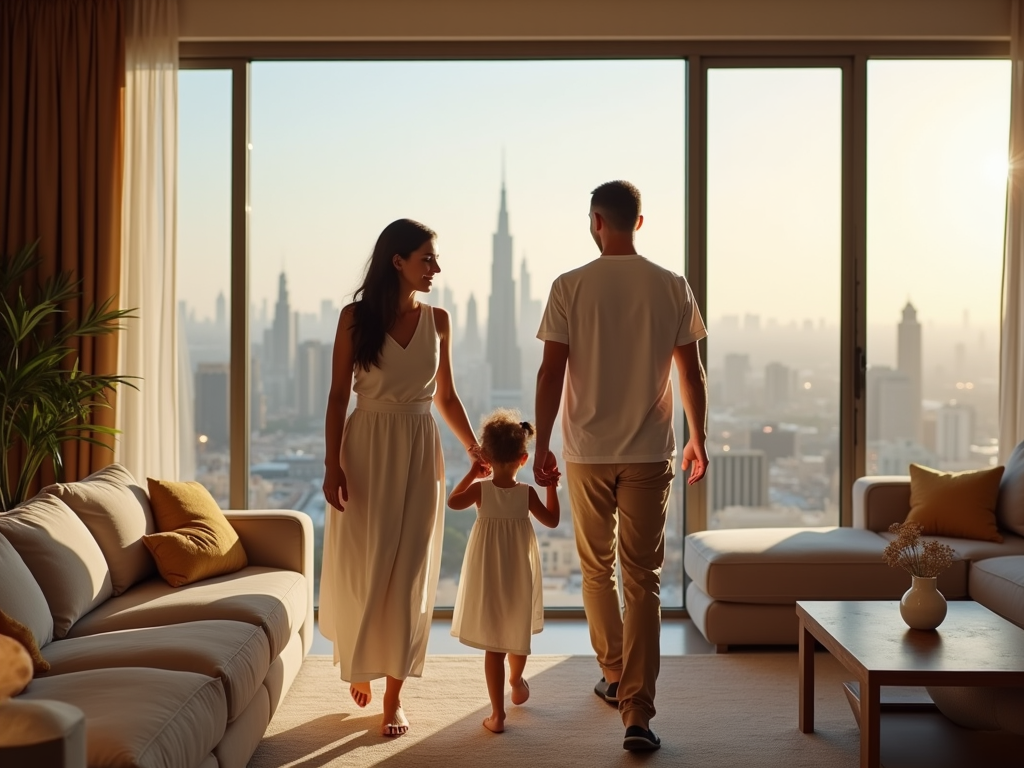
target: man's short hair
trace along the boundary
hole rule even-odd
[[[637,187],[629,182],[621,180],[606,182],[592,191],[591,208],[597,210],[605,219],[611,228],[618,231],[632,232],[635,228],[641,212],[641,194]]]

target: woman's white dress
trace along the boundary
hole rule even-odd
[[[467,543],[453,618],[451,634],[470,647],[528,656],[531,651],[531,636],[543,629],[543,600],[541,562],[538,544],[529,515],[529,485],[517,484],[511,488],[500,488],[488,480],[481,482],[481,504]]]
[[[440,350],[432,306],[423,305],[415,332],[405,349],[388,334],[377,365],[366,372],[357,366],[352,387],[357,396],[356,405],[344,428],[340,460],[348,483],[348,501],[343,512],[327,506],[319,607],[320,632],[334,643],[334,663],[339,665],[342,680],[363,683],[386,675],[398,679],[421,676],[438,580],[443,534],[445,487],[443,457],[438,429],[430,410],[435,389]]]

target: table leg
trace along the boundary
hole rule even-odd
[[[799,727],[801,732],[809,733],[814,731],[814,692],[815,652],[816,642],[813,636],[805,627],[803,620],[801,618],[799,629]]]
[[[859,681],[860,695],[860,768],[879,768],[880,764],[880,686],[870,678],[870,675],[866,675]]]

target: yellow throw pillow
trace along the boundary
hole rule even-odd
[[[1004,470],[1003,466],[981,470],[957,472],[943,472],[912,463],[910,467],[910,511],[906,521],[920,524],[924,535],[941,536],[1002,542],[1003,538],[997,530],[995,511],[1001,477]]]
[[[49,671],[50,665],[42,655],[32,631],[23,624],[0,610],[0,634],[9,637],[23,645],[32,659],[34,673],[39,673]]]
[[[172,586],[177,587],[207,578],[240,570],[247,566],[247,557],[238,536],[209,492],[198,482],[169,482],[147,478],[151,506],[156,527],[159,532],[143,536],[143,541],[153,556],[162,577]]]

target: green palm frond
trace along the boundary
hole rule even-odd
[[[69,271],[48,277],[26,297],[25,284],[28,275],[39,263],[35,242],[10,257],[0,257],[0,460],[0,510],[7,510],[25,500],[33,479],[43,464],[50,462],[58,479],[63,477],[61,451],[63,443],[75,441],[96,445],[106,445],[96,437],[117,434],[114,428],[89,423],[93,410],[110,406],[107,396],[121,385],[136,387],[133,377],[82,372],[73,341],[78,338],[104,336],[124,329],[122,321],[133,317],[134,310],[113,308],[113,298],[86,307],[78,318],[65,311],[64,306],[80,298],[80,284]],[[18,446],[22,448],[16,474],[12,459]]]

